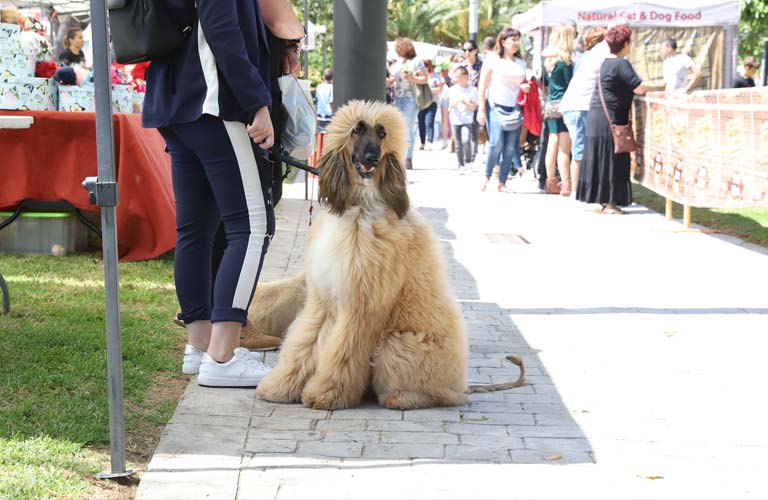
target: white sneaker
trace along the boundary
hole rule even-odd
[[[193,375],[198,373],[199,369],[204,353],[198,349],[191,345],[187,344],[185,347],[182,368],[182,373],[188,375]]]
[[[255,353],[251,353],[247,348],[239,347],[234,350],[234,357],[226,363],[219,363],[205,353],[201,362],[197,381],[199,385],[217,387],[255,387],[272,369],[259,359],[260,355]]]

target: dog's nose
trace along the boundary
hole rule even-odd
[[[370,164],[377,165],[380,160],[380,152],[378,151],[373,151],[369,150],[364,153],[364,160],[366,164]]]

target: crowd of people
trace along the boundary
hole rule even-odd
[[[432,60],[419,58],[409,37],[397,39],[395,46],[397,58],[388,61],[387,76],[388,99],[403,113],[410,126],[418,128],[419,150],[445,148],[449,143],[455,152],[459,175],[474,169],[479,143],[486,138],[483,191],[487,190],[494,173],[498,171],[498,191],[508,192],[507,179],[532,168],[532,161],[524,162],[523,151],[540,135],[542,169],[538,169],[539,187],[546,193],[572,197],[581,201],[600,204],[599,212],[610,214],[624,214],[622,207],[631,204],[630,153],[615,153],[610,124],[623,125],[629,123],[633,98],[650,90],[663,90],[669,93],[691,92],[701,80],[701,71],[689,55],[679,52],[676,40],[668,39],[661,43],[663,85],[644,83],[626,57],[630,51],[632,32],[630,26],[592,27],[579,34],[575,23],[565,23],[552,28],[540,62],[529,67],[521,51],[521,33],[513,28],[504,28],[497,36],[483,39],[483,55],[473,39],[462,43],[463,54],[454,55],[449,64],[437,64]],[[746,58],[732,87],[753,86],[757,64],[754,58]],[[409,134],[407,166],[412,169],[416,132]],[[432,97],[428,102],[422,97],[423,87],[428,87]]]

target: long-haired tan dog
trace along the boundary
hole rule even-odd
[[[445,269],[432,229],[416,211],[410,210],[403,159],[408,130],[402,116],[394,107],[379,103],[354,101],[338,110],[328,129],[320,168],[319,195],[326,208],[310,228],[304,275],[258,287],[249,318],[264,333],[279,335],[287,328],[278,364],[257,388],[257,394],[266,400],[287,403],[303,402],[307,406],[320,409],[347,408],[358,404],[367,388],[371,387],[384,407],[408,409],[465,403],[467,342],[463,319],[454,298],[449,294]]]

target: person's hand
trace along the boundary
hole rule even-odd
[[[530,84],[526,83],[522,83],[520,86],[521,91],[527,94],[528,93],[530,92],[531,88]]]
[[[478,110],[477,119],[478,124],[481,126],[485,126],[486,122],[486,117],[484,108],[480,110]]]
[[[285,48],[282,57],[282,70],[283,74],[292,74],[298,78],[300,73],[301,68],[298,51],[296,47],[290,45]]]
[[[247,131],[253,142],[263,149],[270,149],[274,143],[274,133],[268,107],[264,106],[257,111],[252,123],[252,124],[247,127]]]

